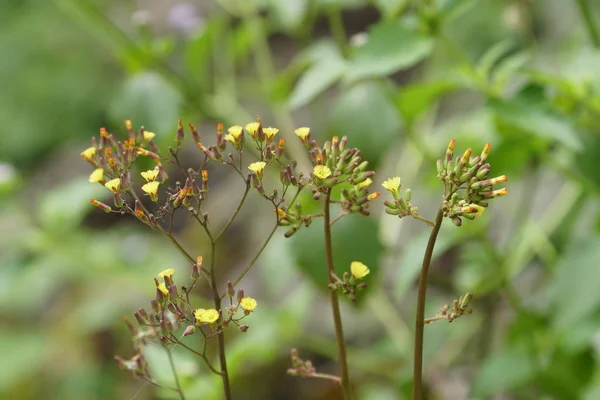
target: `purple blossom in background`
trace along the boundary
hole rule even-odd
[[[168,15],[168,24],[174,29],[183,33],[190,33],[195,30],[196,30],[204,24],[204,19],[199,14],[195,6],[189,3],[179,3],[172,7]]]

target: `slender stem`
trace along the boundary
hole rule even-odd
[[[193,353],[197,355],[204,360],[206,364],[212,372],[218,375],[221,375],[221,372],[214,368],[214,367],[207,358],[205,354],[199,352],[188,346],[183,342],[173,335],[171,335],[171,341],[183,347]]]
[[[431,232],[424,256],[420,275],[418,291],[417,308],[415,324],[414,358],[413,381],[413,400],[422,400],[422,378],[423,356],[423,349],[426,293],[427,285],[427,281],[429,269],[432,258],[436,240],[443,221],[443,211],[440,206],[435,220],[435,224]]]
[[[341,384],[341,378],[334,375],[323,373],[314,373],[309,377],[314,378],[318,378],[331,380],[339,384]]]
[[[347,35],[345,29],[343,19],[341,13],[340,7],[333,6],[329,8],[327,15],[332,35],[341,54],[345,57],[349,57],[349,51]]]
[[[338,296],[336,291],[329,291],[330,300],[333,314],[340,366],[341,374],[341,383],[344,399],[347,400],[351,399],[350,385],[346,351]],[[331,189],[329,189],[326,194],[324,206],[324,235],[326,254],[327,274],[330,282],[335,283],[334,277],[335,273],[334,268],[331,229],[330,205]]]
[[[424,222],[430,226],[432,227],[436,224],[434,222],[417,214],[418,215],[412,215],[413,218],[421,221]]]
[[[240,212],[245,201],[250,189],[250,185],[248,181],[243,196],[238,205],[237,208],[234,213],[222,229],[217,235],[214,240],[215,242],[219,240],[220,237],[224,234],[234,221]]]
[[[437,316],[424,319],[424,324],[426,325],[440,320],[447,319],[447,316],[439,315]]]
[[[164,345],[164,347],[167,353],[171,369],[172,369],[174,377],[177,390],[180,395],[181,400],[186,400],[182,389],[180,383],[172,355],[171,349],[166,345]]]
[[[587,0],[577,0],[577,4],[582,18],[591,40],[594,47],[600,48],[600,34],[597,28],[594,23],[592,14],[592,10],[591,10]]]

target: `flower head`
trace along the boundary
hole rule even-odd
[[[216,322],[219,318],[219,312],[215,309],[196,309],[194,312],[194,316],[196,319],[198,325],[205,324],[212,324]]]
[[[324,179],[328,178],[332,173],[332,172],[329,167],[322,165],[318,165],[314,167],[313,172],[313,173],[317,178]]]
[[[241,299],[240,304],[240,305],[245,312],[252,312],[257,306],[257,301],[253,298],[249,297],[245,297]]]
[[[169,293],[168,288],[167,290],[166,286],[164,282],[161,282],[157,287],[160,292],[162,292],[163,295],[167,296]]]
[[[154,181],[157,177],[159,173],[159,170],[157,169],[152,169],[154,170],[149,170],[141,172],[141,176],[148,182]]]
[[[308,137],[310,133],[310,128],[308,127],[303,127],[299,128],[294,131],[297,136],[304,141],[307,140]]]
[[[363,181],[356,185],[356,188],[361,189],[365,188],[371,185],[374,182],[369,178],[367,178],[367,179]]]
[[[160,183],[156,181],[152,181],[147,183],[142,186],[142,190],[147,194],[149,195],[152,201],[156,202],[158,199],[157,193]]]
[[[267,139],[271,139],[272,138],[278,133],[279,129],[271,127],[266,127],[268,128],[264,128],[263,131],[264,134]]]
[[[96,148],[94,147],[90,147],[80,153],[81,157],[87,160],[91,160],[92,158],[96,153]]]
[[[169,268],[163,271],[156,275],[161,279],[164,279],[165,277],[166,276],[171,279],[172,279],[174,272],[175,272],[173,268]]]
[[[387,190],[393,194],[397,194],[399,190],[401,182],[401,178],[399,177],[394,177],[388,179],[382,183],[382,186]]]
[[[240,137],[242,135],[243,131],[243,127],[239,126],[236,125],[229,128],[228,127],[228,132],[232,137],[236,139]]]
[[[361,279],[368,275],[370,272],[369,268],[364,264],[363,263],[358,261],[353,261],[355,262],[352,262],[350,267],[352,276],[356,279]]]
[[[114,193],[118,193],[120,189],[121,185],[121,179],[119,178],[115,178],[105,183],[105,187],[112,191]]]
[[[153,139],[156,135],[154,132],[146,131],[145,130],[143,134],[144,140],[149,141]]]
[[[97,168],[91,173],[88,179],[90,183],[95,183],[99,182],[104,181],[104,169],[100,168]]]
[[[250,170],[259,176],[262,176],[262,173],[266,165],[266,163],[262,161],[258,161],[260,162],[255,162],[249,165],[248,168]]]
[[[260,124],[259,122],[250,122],[252,123],[248,123],[245,127],[246,131],[255,139],[257,138],[258,131]]]

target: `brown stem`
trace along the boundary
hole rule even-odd
[[[441,206],[437,214],[433,228],[431,232],[424,256],[419,280],[417,306],[415,326],[414,357],[413,382],[413,400],[422,400],[422,378],[423,356],[423,347],[425,316],[425,308],[427,284],[428,273],[437,237],[443,221],[443,211]]]
[[[339,302],[337,292],[333,291],[329,291],[330,300],[333,314],[338,352],[341,374],[341,383],[344,400],[351,400],[351,394],[347,360]],[[327,274],[330,283],[336,283],[333,277],[335,273],[334,268],[331,232],[330,201],[331,193],[331,189],[329,189],[326,195],[324,207],[324,235],[326,254]]]

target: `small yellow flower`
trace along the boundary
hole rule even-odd
[[[266,164],[265,162],[259,161],[260,162],[255,162],[249,165],[248,168],[250,170],[260,176],[261,176]]]
[[[485,209],[485,208],[479,205],[475,204],[469,204],[468,206],[462,207],[461,211],[466,214],[471,214],[475,217],[479,217],[480,216],[484,213]]]
[[[91,160],[92,158],[96,153],[96,148],[94,147],[90,147],[80,153],[81,157],[87,160]]]
[[[194,311],[194,316],[196,319],[198,325],[205,324],[212,324],[216,322],[219,318],[219,312],[215,309],[198,309]]]
[[[115,193],[119,192],[121,185],[121,179],[119,178],[115,178],[105,183],[105,187],[112,191],[114,193]]]
[[[313,172],[313,173],[317,178],[324,179],[328,178],[332,173],[330,169],[326,166],[322,165],[318,165],[314,167]]]
[[[257,301],[253,298],[249,297],[245,297],[241,299],[240,304],[240,305],[244,311],[248,313],[253,311],[257,306]]]
[[[368,201],[372,201],[376,199],[380,196],[380,193],[378,192],[373,192],[368,195],[367,198]]]
[[[267,139],[270,139],[276,135],[279,131],[279,129],[271,127],[268,127],[263,129],[263,132]]]
[[[252,137],[256,139],[258,133],[258,129],[260,125],[258,122],[251,122],[246,125],[245,128]]]
[[[149,170],[141,172],[141,176],[148,182],[154,181],[157,177],[159,173],[159,170],[157,169],[152,169],[154,170]]]
[[[153,139],[156,135],[154,132],[146,131],[145,130],[143,134],[144,140],[149,141]]]
[[[172,279],[174,272],[175,272],[173,268],[169,268],[163,271],[156,275],[161,279],[164,279],[165,277],[166,276]]]
[[[360,183],[355,186],[359,189],[362,189],[367,187],[371,185],[374,182],[369,178],[367,178],[367,179]]]
[[[382,186],[387,190],[393,194],[397,194],[399,190],[401,182],[401,178],[399,177],[394,177],[388,179],[382,183]]]
[[[238,139],[242,134],[243,132],[243,128],[240,126],[236,126],[238,125],[228,128],[228,132],[234,139]]]
[[[350,267],[352,276],[356,279],[361,279],[368,275],[370,272],[369,268],[364,264],[361,262],[355,261],[353,262],[352,262]]]
[[[95,183],[99,182],[104,181],[104,170],[101,168],[97,168],[99,169],[95,169],[90,175],[88,179],[90,183]]]
[[[160,183],[156,181],[152,181],[147,183],[142,186],[142,190],[147,194],[150,196],[151,200],[155,202],[158,200],[157,193]]]
[[[310,132],[310,128],[308,127],[302,127],[300,128],[299,128],[294,131],[297,136],[304,141],[308,138]]]
[[[164,282],[162,282],[158,285],[157,289],[163,293],[163,295],[167,296],[169,293],[168,288],[167,290],[166,286]]]

